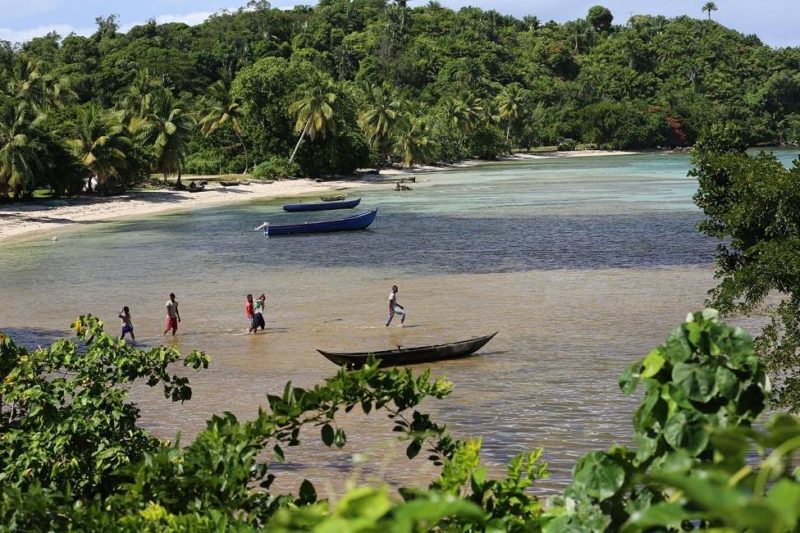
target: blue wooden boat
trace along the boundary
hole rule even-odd
[[[266,224],[263,226],[265,235],[269,236],[340,231],[345,231],[366,229],[375,220],[377,213],[377,208],[372,210],[340,219],[315,222],[307,222],[291,224],[274,225]]]
[[[325,201],[317,203],[297,204],[287,204],[283,206],[283,210],[290,212],[313,211],[355,208],[360,203],[361,199],[358,198],[353,200],[337,201]]]

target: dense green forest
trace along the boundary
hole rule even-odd
[[[725,28],[709,18],[638,16],[620,22],[603,6],[592,7],[585,17],[561,24],[541,21],[534,14],[520,19],[476,8],[448,9],[434,1],[412,9],[404,1],[368,0],[323,0],[316,6],[279,10],[260,0],[233,12],[222,11],[199,25],[145,23],[121,34],[115,16],[97,18],[97,31],[89,37],[48,35],[20,45],[0,44],[0,197],[27,197],[37,188],[51,188],[56,195],[79,193],[87,176],[94,175],[101,191],[130,185],[152,174],[253,172],[256,176],[319,176],[350,172],[359,167],[497,157],[512,150],[548,145],[569,149],[581,142],[603,148],[648,148],[692,145],[700,132],[719,121],[736,121],[751,144],[796,142],[800,136],[800,48],[771,49],[757,38]]]

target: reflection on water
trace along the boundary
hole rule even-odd
[[[453,397],[424,404],[459,437],[483,436],[484,460],[496,474],[513,454],[543,446],[553,479],[539,485],[542,491],[564,486],[577,455],[630,439],[630,418],[638,399],[622,397],[615,382],[623,367],[661,342],[687,311],[700,308],[713,281],[710,261],[713,244],[693,231],[699,215],[690,202],[695,183],[686,177],[687,160],[684,156],[648,156],[499,164],[422,176],[414,191],[395,195],[386,186],[362,192],[364,206],[381,205],[376,227],[368,232],[271,239],[249,230],[266,218],[276,222],[286,217],[278,203],[258,203],[100,226],[96,230],[67,234],[56,243],[43,239],[2,247],[0,258],[0,327],[27,345],[46,344],[80,313],[91,312],[107,320],[112,332],[118,328],[117,312],[123,304],[131,307],[137,338],[145,345],[174,341],[184,350],[201,348],[213,356],[210,370],[191,376],[194,398],[185,405],[171,405],[158,390],[134,389],[146,424],[158,437],[191,439],[211,414],[228,410],[241,417],[253,417],[267,392],[280,393],[286,380],[308,387],[333,374],[337,368],[315,352],[316,347],[337,351],[380,349],[451,341],[501,331],[475,358],[432,365],[433,372],[446,374],[456,385]],[[282,488],[291,489],[307,476],[329,494],[342,494],[342,478],[384,479],[394,484],[426,481],[436,472],[424,459],[406,462],[403,443],[394,442],[389,420],[350,413],[341,421],[351,444],[343,450],[327,450],[321,445],[288,451],[289,464],[282,466]],[[267,334],[245,336],[244,294],[267,292]],[[389,287],[400,285],[399,300],[408,310],[410,328],[382,327]],[[164,304],[170,291],[177,293],[183,319],[178,338],[162,339]],[[353,451],[365,452],[368,461],[354,461]],[[314,427],[305,438],[318,441]]]

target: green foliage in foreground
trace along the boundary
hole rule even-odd
[[[534,481],[547,475],[538,450],[512,459],[505,479],[490,479],[480,463],[480,440],[458,441],[417,408],[424,397],[445,398],[452,385],[428,372],[416,376],[408,369],[379,370],[375,364],[356,371],[342,370],[313,390],[286,386],[282,395],[267,395],[270,411],[260,410],[256,418],[242,423],[229,413],[215,417],[189,446],[159,442],[134,426],[139,411],[124,402],[125,390],[115,385],[142,378],[152,385],[164,383],[166,395],[180,401],[191,396],[185,379],[166,374],[166,365],[178,359],[172,349],[136,350],[105,334],[99,320],[82,316],[77,325],[82,348],[67,340],[30,353],[3,337],[0,364],[2,491],[0,495],[0,530],[203,531],[235,530],[393,532],[438,531],[676,531],[695,529],[767,531],[796,531],[800,520],[800,477],[791,467],[794,453],[800,446],[800,421],[788,415],[777,415],[762,432],[750,428],[768,398],[770,385],[749,336],[739,328],[724,325],[712,309],[693,314],[669,335],[666,342],[626,370],[619,383],[626,394],[641,386],[645,395],[633,418],[636,447],[586,453],[576,464],[570,486],[543,506],[529,491]],[[408,445],[406,452],[411,459],[426,447],[431,460],[443,469],[428,487],[401,488],[399,498],[384,487],[355,487],[334,504],[319,499],[313,484],[304,480],[296,494],[274,494],[270,462],[285,460],[285,454],[311,432],[329,446],[344,447],[348,439],[336,422],[336,413],[358,408],[367,414],[382,410]],[[106,433],[124,418],[126,433],[138,437],[136,449],[123,437]],[[209,361],[202,353],[192,353],[184,363],[199,369]],[[135,455],[124,461],[118,445]],[[61,446],[88,436],[81,446]],[[73,466],[68,472],[55,468],[65,463]]]
[[[716,256],[718,286],[711,292],[710,303],[726,314],[750,314],[765,311],[770,320],[756,341],[756,351],[777,383],[774,400],[777,405],[793,411],[800,410],[800,264],[800,159],[788,170],[771,154],[761,152],[753,157],[745,152],[746,146],[736,128],[728,126],[713,129],[693,150],[693,169],[689,174],[698,178],[699,188],[694,200],[707,217],[698,225],[701,232],[719,240]]]

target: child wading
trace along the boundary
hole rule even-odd
[[[264,294],[262,294],[254,301],[253,314],[253,325],[256,331],[260,327],[263,332],[265,329],[265,320],[263,315],[265,310],[265,300],[266,298]]]
[[[124,306],[120,312],[118,316],[122,321],[121,340],[125,338],[126,333],[130,333],[131,340],[135,342],[134,328],[133,328],[130,311],[128,306]]]

